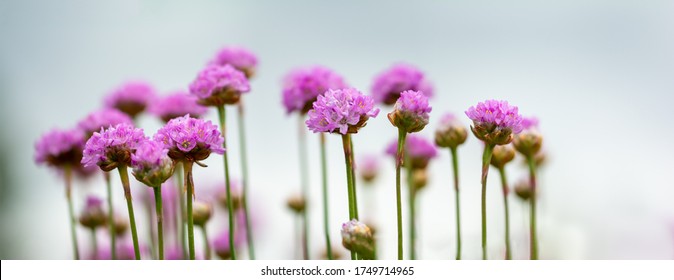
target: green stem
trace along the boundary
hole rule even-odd
[[[351,149],[350,138],[349,134],[342,134],[342,141],[345,160],[346,173],[347,177],[347,186],[349,210],[349,220],[356,219],[356,215],[354,201],[354,195],[352,166],[353,166],[351,159],[352,159],[351,154],[352,153]],[[351,251],[351,256],[352,260],[358,259],[355,251]]]
[[[239,136],[242,173],[242,205],[244,213],[247,240],[249,257],[251,260],[255,260],[254,244],[253,239],[253,233],[251,221],[249,213],[248,203],[248,168],[246,142],[244,122],[244,115],[243,100],[240,100],[237,107],[239,116],[238,119]]]
[[[461,260],[461,238],[460,215],[460,207],[459,184],[458,161],[457,148],[455,147],[450,147],[451,154],[453,167],[454,179],[455,201],[456,213],[456,229],[457,245],[456,260]]]
[[[157,232],[158,250],[158,254],[159,260],[164,260],[164,254],[163,231],[163,211],[162,202],[161,185],[160,185],[153,188],[154,192],[155,200],[155,207],[157,223]]]
[[[409,206],[409,230],[410,238],[409,242],[410,258],[412,260],[416,260],[416,215],[415,211],[416,203],[416,190],[414,189],[413,176],[413,171],[410,160],[407,154],[405,158],[406,163],[405,166],[407,173],[408,194]]]
[[[183,171],[181,162],[176,162],[175,171],[177,183],[175,184],[177,189],[177,196],[179,208],[179,212],[176,216],[176,227],[177,241],[181,250],[182,255],[182,259],[186,259],[188,255],[188,250],[186,246],[186,240],[185,215],[186,211],[185,200],[183,194],[184,190]]]
[[[91,238],[92,243],[93,255],[93,259],[95,260],[99,259],[98,246],[98,244],[96,232],[96,228],[91,228],[91,232],[92,240]]]
[[[529,164],[530,180],[531,191],[532,193],[530,199],[530,260],[538,260],[538,246],[536,224],[536,202],[537,198],[536,179],[536,171],[535,160],[533,156],[527,156],[528,166]]]
[[[116,238],[114,218],[113,204],[112,191],[111,180],[109,172],[104,171],[104,178],[106,183],[108,211],[108,227],[110,234],[110,240],[111,260],[117,260],[116,253]]]
[[[306,131],[304,121],[304,115],[300,114],[298,119],[299,123],[298,129],[300,165],[301,187],[302,196],[305,202],[305,205],[309,205],[309,179],[306,137]],[[303,227],[302,234],[302,247],[303,257],[305,260],[309,259],[309,231],[308,210],[307,206],[301,214]]]
[[[122,183],[125,197],[127,204],[129,219],[131,230],[135,256],[136,260],[140,260],[141,259],[136,226],[131,194],[130,187],[128,172],[126,165],[121,165],[117,167]]]
[[[506,254],[505,256],[506,260],[511,260],[512,256],[510,240],[510,228],[508,196],[509,189],[508,186],[507,179],[504,167],[498,167],[499,171],[501,180],[503,196],[504,201],[505,221],[505,236]]]
[[[75,260],[79,260],[80,258],[77,239],[76,230],[76,220],[74,212],[74,208],[72,200],[72,168],[69,164],[64,167],[64,173],[66,192],[66,197],[68,205],[69,216],[70,224],[71,237],[72,241],[74,258]]]
[[[193,205],[194,187],[193,183],[192,172],[193,162],[189,161],[183,161],[183,167],[186,192],[187,228],[188,250],[190,260],[195,260],[194,235],[193,210]]]
[[[328,195],[328,182],[327,165],[326,144],[325,133],[320,133],[320,140],[321,162],[322,175],[323,195],[323,210],[324,228],[326,243],[327,256],[329,260],[333,260],[333,258],[329,231],[329,218]]]
[[[144,203],[145,209],[145,214],[147,215],[147,219],[148,227],[147,226],[148,239],[150,240],[149,249],[152,259],[156,259],[158,258],[158,254],[156,250],[157,246],[157,240],[155,237],[154,228],[154,218],[152,214],[153,211],[151,203],[147,202],[149,203]]]
[[[205,224],[201,226],[200,226],[202,233],[204,243],[204,247],[205,257],[204,255],[205,260],[210,260],[211,258],[211,250],[208,236],[207,231]]]
[[[401,168],[403,164],[403,160],[405,140],[407,134],[404,129],[399,128],[398,143],[396,161],[396,186],[397,212],[398,246],[398,260],[403,260],[403,241],[402,218],[401,188]]]
[[[481,179],[482,187],[481,206],[482,222],[482,259],[485,260],[487,259],[487,241],[486,202],[486,191],[487,177],[492,154],[494,145],[489,143],[485,143],[485,147],[483,155],[482,168],[482,175]]]
[[[221,132],[224,139],[223,143],[223,147],[225,151],[223,155],[224,165],[225,180],[227,200],[228,210],[228,224],[230,232],[229,236],[230,254],[232,260],[236,260],[236,255],[234,243],[235,230],[234,216],[234,212],[232,200],[231,189],[231,184],[229,176],[229,170],[228,157],[226,131],[226,115],[225,106],[218,106],[218,112]]]
[[[357,194],[356,182],[354,158],[355,153],[353,141],[350,134],[347,134],[348,136],[350,152],[350,159],[351,185],[353,196],[353,201],[354,215],[355,219],[359,220],[359,216]]]

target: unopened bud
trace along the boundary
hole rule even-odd
[[[371,260],[375,259],[375,240],[369,227],[363,223],[355,219],[343,224],[341,232],[343,246],[347,249],[358,254],[365,260]]]
[[[294,195],[287,200],[287,206],[293,211],[298,214],[299,214],[305,211],[306,206],[306,202],[303,196],[298,195]]]
[[[193,205],[193,223],[198,226],[204,226],[208,221],[211,218],[213,211],[211,204],[201,201],[195,201]]]
[[[506,164],[514,159],[515,153],[514,148],[510,145],[499,145],[494,147],[491,160],[491,165],[498,168],[503,168]]]

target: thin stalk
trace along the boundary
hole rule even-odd
[[[148,238],[150,240],[149,249],[152,259],[156,259],[158,258],[158,254],[156,250],[157,246],[157,238],[156,240],[154,229],[155,231],[155,223],[153,215],[153,211],[152,206],[150,202],[146,202],[148,203],[144,203],[145,209],[145,211],[144,211],[147,216],[147,220],[148,226],[147,228]]]
[[[204,247],[205,257],[204,255],[205,260],[210,260],[211,258],[212,252],[211,254],[211,249],[207,232],[205,224],[199,227],[201,228],[201,229],[204,242]]]
[[[98,246],[98,244],[96,232],[96,228],[91,228],[91,237],[93,253],[93,259],[95,260],[99,259]]]
[[[492,154],[494,146],[493,144],[485,143],[485,147],[483,155],[482,168],[482,175],[481,179],[482,187],[481,208],[482,220],[482,259],[485,260],[487,259],[487,241],[486,202],[486,191],[487,177]]]
[[[239,132],[240,152],[242,171],[242,207],[243,207],[245,223],[249,257],[251,260],[255,260],[255,255],[252,226],[248,206],[248,169],[245,128],[244,123],[244,115],[243,100],[240,100],[237,107],[238,111],[238,124]]]
[[[405,156],[406,162],[405,166],[407,173],[406,177],[408,186],[409,220],[409,230],[410,238],[409,243],[410,257],[411,261],[416,259],[416,195],[416,190],[414,189],[413,176],[413,170],[408,156]]]
[[[304,121],[304,115],[300,114],[298,120],[299,120],[298,127],[300,165],[301,187],[302,196],[305,202],[305,205],[309,205],[309,183],[308,160],[307,156],[306,131]],[[301,214],[303,227],[302,234],[302,241],[303,257],[305,260],[309,259],[309,231],[308,210],[307,206]]]
[[[116,253],[116,233],[115,229],[113,205],[112,190],[111,182],[110,173],[106,171],[103,172],[106,184],[108,213],[108,228],[110,235],[111,260],[117,260]]]
[[[456,260],[461,260],[461,243],[460,210],[459,182],[458,163],[458,158],[457,151],[456,147],[450,148],[452,160],[454,177],[455,202],[456,211],[456,229],[457,245]]]
[[[342,141],[344,154],[347,179],[348,205],[349,203],[349,220],[352,220],[356,218],[354,199],[353,177],[352,168],[353,165],[351,159],[351,147],[349,134],[343,134],[342,137]],[[351,256],[352,260],[358,259],[355,251],[351,251]]]
[[[331,246],[330,235],[329,218],[328,195],[328,183],[327,164],[326,141],[324,133],[320,133],[320,141],[321,159],[322,179],[323,191],[323,209],[324,229],[326,242],[327,256],[329,260],[333,260],[332,250]]]
[[[404,129],[399,128],[398,143],[396,161],[396,193],[397,211],[398,243],[398,259],[401,260],[403,259],[403,240],[402,217],[401,189],[401,168],[403,164],[403,160],[405,140],[407,134]]]
[[[77,239],[76,230],[76,220],[74,212],[74,208],[72,200],[72,168],[69,164],[64,167],[64,173],[66,192],[66,197],[68,205],[69,216],[70,224],[71,237],[72,241],[74,258],[75,260],[79,260],[80,258]]]
[[[356,182],[354,158],[355,153],[353,141],[350,134],[347,134],[349,142],[350,150],[350,159],[351,165],[350,163],[351,181],[351,186],[353,194],[353,199],[354,215],[355,219],[359,220],[359,215],[357,197],[357,193]]]
[[[164,254],[163,231],[163,211],[162,202],[161,185],[160,185],[153,188],[154,192],[155,200],[155,205],[157,225],[157,232],[158,252],[158,256],[159,260],[164,260]]]
[[[218,106],[218,112],[221,132],[224,139],[223,143],[223,147],[225,151],[223,155],[224,165],[225,180],[227,200],[228,210],[228,224],[230,232],[229,236],[230,254],[232,260],[236,260],[236,255],[234,243],[235,230],[234,215],[233,202],[232,204],[231,185],[229,175],[228,152],[226,146],[227,146],[226,129],[226,115],[225,106]]]
[[[122,183],[125,197],[127,204],[129,219],[131,230],[135,256],[136,260],[140,260],[141,259],[139,247],[138,242],[138,238],[133,207],[128,172],[126,165],[121,165],[117,167]]]
[[[193,183],[192,172],[193,162],[189,161],[184,161],[183,164],[184,177],[186,189],[186,196],[187,224],[187,234],[188,244],[189,260],[195,260],[194,235],[193,210],[193,205],[194,187]]]
[[[507,179],[504,167],[498,167],[499,171],[501,180],[503,196],[504,201],[505,223],[505,241],[506,249],[505,260],[512,260],[512,255],[510,239],[510,228],[508,196],[509,189],[508,186]]]
[[[176,239],[181,249],[182,259],[186,259],[188,255],[188,250],[186,246],[186,241],[185,212],[186,214],[185,208],[186,208],[183,194],[185,191],[184,187],[185,185],[183,179],[183,164],[180,162],[176,162],[175,171],[177,183],[175,184],[177,189],[177,196],[179,207],[179,212],[176,216],[177,237]]]
[[[536,224],[536,202],[537,198],[536,181],[536,171],[535,160],[533,156],[527,156],[528,165],[529,165],[530,178],[530,182],[532,194],[530,198],[530,260],[538,260],[538,246]]]

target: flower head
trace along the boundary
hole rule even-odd
[[[515,154],[515,150],[512,145],[499,145],[494,147],[493,151],[490,164],[498,168],[503,168],[506,164],[514,159]]]
[[[94,229],[105,224],[107,217],[102,207],[102,200],[95,196],[89,195],[86,200],[86,205],[81,214],[79,218],[80,224],[87,228]]]
[[[104,101],[105,107],[118,109],[133,118],[145,110],[148,105],[153,101],[156,96],[154,88],[148,83],[140,81],[133,81],[123,84],[114,90],[107,96],[106,96]]]
[[[357,163],[356,168],[359,172],[362,179],[366,182],[371,182],[375,179],[379,169],[379,165],[378,158],[374,155],[368,154],[370,155],[365,155],[361,157],[359,162]]]
[[[379,114],[379,109],[374,109],[374,103],[371,97],[365,95],[353,88],[331,90],[330,88],[324,95],[319,95],[317,100],[313,105],[313,109],[308,112],[309,119],[305,122],[310,130],[314,132],[324,132],[345,134],[350,133],[357,133],[359,129],[365,126],[367,121],[371,117],[375,117]]]
[[[190,93],[198,97],[198,103],[207,106],[221,106],[225,104],[235,104],[240,100],[240,95],[250,91],[250,87],[247,79],[243,72],[240,71],[228,64],[223,66],[210,64],[198,74],[194,81],[189,86]]]
[[[168,151],[168,156],[177,161],[190,161],[194,162],[206,159],[212,153],[223,154],[225,150],[223,147],[224,139],[217,126],[208,121],[192,118],[188,115],[181,117],[172,119],[154,135],[154,141],[161,142]]]
[[[345,248],[353,252],[357,253],[365,259],[371,260],[375,258],[375,241],[372,232],[368,226],[361,222],[355,219],[354,219],[346,223],[343,223],[341,231],[342,243]]]
[[[288,208],[292,210],[295,214],[300,214],[304,212],[306,208],[306,201],[305,199],[302,195],[297,194],[290,196],[287,200],[287,204]]]
[[[213,248],[215,252],[222,260],[231,259],[230,250],[229,237],[230,231],[224,231],[220,234],[219,234],[213,242]],[[241,246],[246,243],[246,231],[245,227],[241,227],[235,231],[234,242],[234,247],[236,248]]]
[[[79,162],[82,160],[82,151],[84,144],[84,134],[78,129],[65,130],[53,129],[41,137],[35,144],[35,161],[39,164],[46,164],[53,167],[61,168],[67,165],[74,167],[80,166]]]
[[[165,122],[167,122],[171,119],[189,114],[193,117],[197,118],[206,113],[207,108],[197,103],[197,96],[191,95],[184,91],[175,91],[167,96],[160,98],[158,98],[156,102],[152,103],[148,110],[151,113],[160,118]]]
[[[433,87],[426,79],[423,73],[414,66],[408,64],[400,63],[394,65],[388,69],[376,76],[372,88],[372,94],[376,102],[388,105],[393,105],[397,100],[402,92],[410,90],[423,92],[427,97],[431,97],[433,93]]]
[[[437,146],[442,147],[456,148],[457,147],[465,142],[467,138],[467,131],[464,125],[451,113],[447,113],[442,117],[438,128],[435,133],[435,142]]]
[[[343,78],[332,70],[322,66],[315,66],[306,68],[299,68],[292,71],[284,78],[283,91],[283,104],[286,108],[287,113],[291,113],[295,111],[305,114],[312,108],[312,104],[316,101],[318,96],[323,94],[330,89],[339,89],[348,87]]]
[[[426,168],[430,160],[437,156],[437,148],[428,140],[422,136],[410,135],[406,138],[404,150],[406,155],[413,169],[422,169]],[[398,143],[396,138],[387,146],[386,153],[394,157],[397,155],[397,147]]]
[[[523,130],[515,135],[513,140],[513,144],[516,150],[522,154],[526,156],[531,156],[533,157],[537,155],[541,149],[543,139],[542,135],[538,130],[538,119],[534,117],[532,118],[524,118],[522,121]]]
[[[473,122],[471,129],[474,135],[479,139],[489,144],[498,145],[504,145],[510,143],[513,137],[512,134],[516,134],[522,131],[522,117],[518,112],[518,107],[509,105],[507,101],[487,100],[476,105],[478,106],[471,106],[465,113]]]
[[[394,126],[404,130],[409,133],[417,132],[423,129],[429,123],[429,117],[428,113],[430,113],[432,109],[428,103],[428,97],[421,92],[417,91],[410,91],[403,91],[395,103],[393,112],[392,112],[387,115],[389,120]]]
[[[193,205],[193,221],[194,225],[203,227],[210,219],[213,213],[213,209],[212,204],[201,200],[196,200]]]
[[[131,156],[131,164],[133,168],[133,176],[139,181],[151,187],[160,187],[166,180],[172,176],[174,169],[174,163],[168,155],[168,149],[161,143],[156,141],[148,140],[143,142],[139,145]]]
[[[218,52],[213,60],[208,63],[210,64],[223,66],[228,64],[231,65],[238,70],[244,73],[249,80],[253,75],[254,75],[258,61],[256,56],[252,52],[245,48],[239,47],[229,46],[231,47],[224,47]]]
[[[114,169],[120,165],[131,165],[131,156],[140,145],[147,140],[142,129],[136,128],[129,124],[122,123],[107,128],[93,134],[91,138],[86,142],[84,150],[84,155],[81,162],[85,167],[97,165],[104,171],[109,171]]]
[[[126,114],[116,109],[112,108],[103,108],[103,109],[93,112],[88,115],[82,120],[78,124],[78,128],[84,132],[87,139],[92,136],[94,132],[100,131],[102,128],[106,128],[110,126],[114,126],[121,123],[133,124],[133,120]]]
[[[243,199],[241,191],[239,182],[236,180],[230,179],[230,192],[232,196],[231,200],[232,202],[232,209],[235,211],[239,210],[243,203]],[[228,205],[227,196],[226,185],[223,180],[223,182],[219,183],[217,187],[216,198],[220,206],[224,209],[228,211]]]

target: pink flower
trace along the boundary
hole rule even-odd
[[[311,67],[294,69],[284,78],[283,91],[283,104],[286,108],[287,113],[291,113],[297,111],[303,114],[309,111],[319,95],[323,94],[330,89],[339,89],[348,87],[343,78],[332,70],[322,66],[313,66]]]
[[[313,103],[313,108],[308,114],[309,118],[306,122],[308,128],[314,132],[325,132],[345,134],[350,133],[357,133],[358,129],[366,125],[367,120],[371,117],[376,117],[380,110],[374,108],[374,103],[371,97],[364,95],[357,90],[352,88],[347,89],[329,90],[323,95],[318,96],[317,101]]]
[[[428,97],[433,96],[433,88],[429,81],[427,81],[424,74],[414,66],[408,64],[400,63],[394,65],[388,69],[376,76],[372,88],[372,92],[375,102],[390,105],[394,104],[402,92],[410,90],[415,91],[419,91],[423,93]]]

